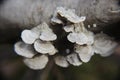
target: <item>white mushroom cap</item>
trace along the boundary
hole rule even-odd
[[[52,30],[53,29],[50,29],[48,25],[44,22],[40,25],[41,27],[41,33],[39,37],[41,40],[46,41],[52,41],[57,39],[56,33],[55,35]]]
[[[52,18],[51,17],[51,21],[52,23],[63,24],[63,23],[60,19],[59,20],[57,16],[58,16],[57,12],[55,11]]]
[[[57,53],[59,51],[56,49],[52,52],[47,53],[50,55],[53,55]]]
[[[64,26],[64,30],[67,32],[72,32],[68,34],[67,38],[70,42],[75,43],[81,45],[85,44],[89,45],[93,44],[94,40],[94,34],[86,29],[84,26],[84,25],[82,22],[80,23],[75,24],[65,27]]]
[[[56,12],[62,17],[66,18],[67,20],[73,23],[78,23],[82,22],[87,18],[83,16],[84,17],[80,17],[76,15],[74,11],[76,10],[70,9],[66,9],[62,7],[58,7]]]
[[[59,66],[64,67],[68,67],[69,65],[69,64],[64,56],[56,56],[54,60],[55,60],[55,63]]]
[[[38,40],[36,40],[34,44],[34,47],[36,51],[42,54],[48,54],[46,53],[56,54],[51,52],[56,52],[56,50],[52,43],[50,42],[45,42]]]
[[[22,56],[29,58],[32,58],[36,53],[32,47],[31,45],[23,43],[24,42],[17,42],[14,47],[15,52],[19,55]]]
[[[87,44],[88,45],[90,45],[94,43],[94,36],[93,32],[88,31],[87,35],[86,33],[88,39]]]
[[[62,28],[67,32],[74,32],[74,26],[72,24],[71,26],[66,26]]]
[[[39,25],[38,26],[31,29],[32,30],[27,30],[27,29],[22,31],[21,36],[22,40],[27,44],[33,44],[34,43],[36,39],[38,39],[41,32],[41,24]]]
[[[39,38],[39,35],[30,30],[23,30],[21,34],[21,37],[24,42],[28,44],[33,44],[36,39]]]
[[[46,24],[48,23],[43,22],[42,24],[38,25],[38,26],[33,28],[30,30],[23,30],[21,36],[22,40],[26,43],[28,44],[32,44],[36,41],[35,40],[39,38],[44,41],[52,41],[57,39],[56,33],[55,35],[52,30],[53,29],[50,29],[48,25]]]
[[[89,39],[89,36],[88,36],[81,32],[82,33],[70,33],[67,37],[70,42],[80,44],[78,45],[88,44],[92,44],[93,42],[93,37],[91,35]]]
[[[36,70],[45,68],[46,64],[47,66],[48,61],[48,57],[44,55],[40,55],[42,56],[37,56],[33,58],[29,59],[28,58],[24,59],[24,62],[29,68],[34,69]]]
[[[68,62],[73,65],[76,66],[80,66],[82,63],[79,59],[76,53],[73,53],[71,54],[66,57]]]
[[[55,17],[54,16],[51,20],[51,22],[59,24],[63,24],[63,22],[59,19]]]
[[[94,53],[94,48],[93,50],[92,46],[84,46],[76,45],[75,48],[75,52],[78,53],[78,54],[80,58],[83,62],[88,62]]]
[[[40,39],[44,41],[52,41],[57,39],[56,33],[55,35],[53,32],[42,32],[40,36]]]
[[[44,22],[39,25],[40,27],[41,34],[43,32],[49,31],[47,32],[52,32],[52,30],[48,25],[46,22]]]
[[[70,42],[75,43],[77,38],[77,33],[70,33],[67,37],[67,38]]]
[[[103,33],[101,33],[96,35],[95,36],[95,42],[94,43],[95,53],[100,54],[102,56],[107,56],[111,55],[114,51],[114,50],[117,46],[118,45],[115,41],[114,42],[112,38]]]

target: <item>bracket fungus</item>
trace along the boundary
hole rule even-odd
[[[72,25],[68,26],[66,26],[62,28],[66,31],[64,32],[74,32],[74,26]]]
[[[56,33],[55,35],[50,27],[49,29],[49,25],[48,27],[47,23],[43,22],[42,24],[38,25],[38,26],[33,28],[30,30],[23,30],[21,34],[21,37],[23,41],[19,42],[16,43],[14,49],[15,47],[15,51],[17,54],[22,56],[25,57],[24,61],[27,66],[33,69],[43,69],[46,65],[48,61],[48,59],[47,55],[55,55],[53,54],[57,53],[57,49],[54,46],[51,41],[53,41],[57,39]]]
[[[74,24],[70,26],[66,26],[63,28],[66,32],[70,32],[67,37],[70,42],[75,43],[80,45],[89,44],[87,45],[93,44],[94,40],[94,34],[86,29],[85,28],[83,24],[83,22],[79,22],[81,23]]]
[[[52,44],[51,42],[45,42],[38,40],[36,40],[34,44],[34,47],[36,51],[42,54],[47,54],[48,53],[55,54],[56,53],[56,49],[55,48]],[[52,53],[53,52],[55,53]]]
[[[46,64],[47,66],[48,61],[48,57],[44,55],[40,55],[42,56],[37,56],[33,58],[28,59],[30,58],[28,58],[24,59],[24,63],[29,67],[32,69],[38,70],[36,69],[41,69],[45,68]]]
[[[85,17],[80,17],[75,14],[75,10],[73,9],[67,9],[62,7],[58,7],[56,11],[58,15],[62,16],[61,17],[66,19],[72,23],[77,23],[81,22],[85,20]]]
[[[57,39],[56,33],[55,35],[52,30],[53,29],[50,29],[48,25],[44,22],[43,25],[42,23],[40,27],[41,33],[39,38],[44,41],[53,41]]]
[[[85,63],[89,61],[94,54],[94,53],[99,54],[104,57],[108,56],[112,53],[113,53],[116,46],[117,46],[117,42],[116,42],[110,37],[105,34],[101,33],[97,33],[95,34],[87,29],[86,28],[83,22],[84,22],[86,18],[87,17],[83,16],[80,17],[75,14],[75,10],[73,9],[67,9],[63,7],[58,7],[55,11],[52,18],[51,19],[51,23],[55,23],[53,28],[54,30],[57,26],[61,26],[62,32],[68,34],[64,34],[64,38],[59,36],[61,36],[61,34],[60,33],[56,31],[56,35],[53,31],[52,28],[50,28],[48,24],[44,22],[39,25],[38,26],[33,28],[30,30],[23,30],[21,37],[23,41],[24,42],[17,42],[15,45],[15,50],[17,54],[22,56],[25,57],[24,62],[27,66],[31,68],[36,70],[45,68],[48,62],[51,58],[49,59],[50,56],[53,56],[53,61],[54,59],[55,64],[61,67],[68,67],[69,65],[78,66],[82,65],[83,61]],[[93,23],[93,27],[95,27],[98,25],[94,24]],[[63,20],[66,20],[68,23],[67,23]],[[53,24],[51,24],[51,27],[53,27]],[[90,28],[90,25],[88,25],[88,28]],[[64,45],[63,43],[60,43],[64,41]],[[57,40],[57,36],[59,37]],[[63,48],[61,49],[61,45]],[[64,53],[65,55],[61,55]],[[69,22],[71,24],[68,24]],[[68,42],[70,44],[67,44]],[[60,51],[60,50],[62,50],[64,51]],[[61,25],[58,24],[63,24]],[[64,52],[62,53],[60,52]],[[67,45],[67,48],[66,46]],[[63,49],[64,48],[66,49]]]
[[[59,17],[66,19],[66,21],[68,21],[72,23],[78,23],[83,21],[87,18],[84,16],[80,17],[75,14],[75,9],[67,9],[63,7],[57,7],[56,11],[55,11],[53,16],[51,20],[52,23],[63,24],[64,20],[63,22]]]
[[[75,48],[75,52],[78,53],[78,54],[80,58],[83,62],[88,62],[90,59],[94,54],[94,50],[92,46],[84,46],[76,45]]]
[[[30,30],[23,30],[21,34],[21,37],[23,41],[27,44],[32,44],[36,41],[35,40],[39,38],[40,32],[40,25],[38,25],[38,26],[33,28]]]
[[[114,41],[113,38],[110,37],[103,33],[100,33],[95,35],[95,40],[94,45],[95,53],[100,54],[102,56],[107,56],[111,55],[114,51],[114,49],[118,46],[117,42]]]
[[[80,66],[82,63],[79,59],[77,55],[78,54],[73,53],[67,56],[67,61],[71,64],[75,66]]]
[[[30,30],[23,30],[21,36],[22,40],[26,43],[28,44],[32,44],[36,41],[35,40],[40,38],[41,40],[46,41],[52,41],[57,39],[57,37],[49,27],[44,21],[42,24],[38,25],[38,26],[33,28]]]
[[[15,50],[18,55],[29,58],[32,58],[36,53],[31,45],[27,44],[26,44],[23,42],[20,41],[16,43],[14,47]]]
[[[21,37],[24,42],[28,44],[33,44],[36,39],[38,38],[38,34],[35,33],[30,30],[24,30],[21,35]]]
[[[56,64],[59,66],[64,67],[68,67],[69,65],[69,64],[64,56],[56,56],[58,57],[54,57],[56,58],[54,59]]]
[[[51,23],[63,24],[63,22],[59,19],[58,18],[57,9],[54,13],[52,18],[51,19]]]

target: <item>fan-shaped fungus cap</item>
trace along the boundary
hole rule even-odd
[[[72,32],[68,34],[67,38],[70,42],[75,43],[81,45],[85,44],[89,45],[93,44],[94,40],[94,34],[86,29],[85,28],[83,24],[84,23],[79,23],[81,24],[75,24],[62,28],[67,32]]]
[[[43,22],[42,24],[38,25],[38,26],[33,28],[30,30],[23,30],[21,34],[21,37],[24,42],[28,44],[32,44],[36,41],[35,40],[39,38],[44,41],[52,41],[57,39],[56,33],[55,35],[52,30],[53,29],[50,29],[48,25],[46,24],[48,23]]]
[[[24,59],[24,62],[29,68],[34,69],[36,70],[45,68],[46,64],[47,66],[48,61],[48,57],[44,55],[40,55],[42,56],[35,56],[34,58],[28,59],[29,58]]]
[[[100,54],[102,56],[108,56],[114,52],[114,50],[118,45],[112,38],[103,33],[99,33],[101,34],[96,34],[95,36],[95,40],[94,45],[95,53]]]
[[[40,38],[41,40],[46,41],[52,41],[57,39],[56,33],[55,35],[53,32],[43,32],[42,34],[41,32]]]
[[[27,29],[22,31],[21,36],[22,40],[27,44],[33,44],[36,39],[38,39],[41,31],[41,24],[39,25],[38,26],[31,29],[32,30],[27,30]]]
[[[56,54],[51,52],[56,52],[56,50],[52,43],[50,42],[46,42],[38,40],[36,40],[34,44],[34,47],[36,51],[42,54],[48,54],[46,53]]]
[[[24,43],[20,41],[21,42],[17,42],[14,47],[15,52],[19,55],[24,57],[31,58],[37,53],[35,52],[31,45],[27,44]]]
[[[60,19],[59,20],[57,16],[58,16],[57,12],[55,11],[52,18],[51,17],[51,21],[52,23],[63,24],[63,23]]]
[[[52,23],[63,24],[63,22],[59,19],[57,17],[53,17],[51,20]]]
[[[76,53],[72,53],[74,54],[71,54],[66,57],[68,62],[73,65],[76,66],[80,66],[82,63],[79,59]]]
[[[21,34],[21,37],[24,42],[28,44],[33,44],[36,39],[39,38],[39,34],[37,34],[30,30],[23,30]]]
[[[83,62],[88,62],[94,53],[94,48],[93,50],[92,46],[84,46],[76,45],[75,48],[75,52],[78,53],[78,54],[80,58]]]
[[[80,45],[87,44],[88,39],[86,35],[83,33],[78,33],[80,34],[76,33],[70,33],[67,37],[70,42],[74,43],[75,42]]]
[[[53,55],[57,53],[59,51],[55,48],[56,49],[48,53],[49,55]]]
[[[80,17],[75,14],[75,10],[71,9],[67,9],[63,7],[57,7],[57,8],[56,12],[63,18],[64,18],[73,23],[78,23],[82,22],[87,18],[83,16],[81,17]]]
[[[52,30],[53,29],[50,29],[48,25],[44,22],[44,23],[41,24],[41,33],[39,38],[44,41],[52,41],[57,39],[56,33],[55,35]]]
[[[66,26],[62,28],[66,31],[64,32],[74,32],[74,26],[72,25],[70,26]]]
[[[68,67],[69,65],[69,64],[64,56],[56,56],[54,60],[55,60],[55,63],[59,66],[64,67]]]
[[[89,35],[91,36],[88,35],[90,34],[86,35],[85,34],[81,32],[82,33],[70,33],[67,37],[67,38],[70,42],[75,43],[81,45],[88,44],[88,45],[93,43],[94,39],[93,40],[93,36]]]

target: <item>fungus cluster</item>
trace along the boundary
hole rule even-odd
[[[52,30],[47,24],[48,23],[43,22],[42,24],[38,25],[38,26],[33,28],[30,30],[23,30],[21,34],[22,41],[17,42],[15,45],[15,50],[17,54],[22,56],[25,57],[24,62],[27,65],[31,68],[34,69],[43,69],[46,65],[48,61],[48,56],[46,55],[54,55],[57,51],[57,50],[52,43],[52,41],[56,40],[57,38],[56,34],[54,34]]]
[[[70,53],[66,55],[61,55],[59,49],[56,49],[60,46],[58,44],[56,48],[55,42],[59,41],[57,37],[61,35],[55,34],[48,24],[44,22],[39,25],[38,26],[33,28],[30,30],[23,30],[21,34],[22,41],[17,42],[15,45],[15,50],[17,54],[23,56],[24,58],[24,63],[29,67],[33,69],[44,69],[47,64],[49,60],[49,57],[52,55],[55,62],[58,66],[64,67],[68,67],[70,64],[75,66],[79,66],[83,63],[85,62],[85,63],[89,61],[94,54],[99,54],[102,56],[108,56],[113,52],[117,45],[117,44],[114,40],[114,39],[103,33],[99,33],[95,34],[92,32],[86,29],[83,22],[85,21],[86,17],[84,16],[81,17],[77,16],[74,9],[67,9],[63,7],[57,7],[57,8],[54,13],[52,19],[51,17],[51,22],[56,28],[58,24],[59,25],[60,25],[63,31],[63,32],[67,33],[65,36],[68,42],[72,44],[74,50],[66,49],[66,53]],[[59,44],[61,44],[60,42]],[[96,25],[95,26],[96,28]],[[64,47],[64,44],[63,45]]]

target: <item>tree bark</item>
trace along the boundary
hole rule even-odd
[[[30,28],[35,26],[39,24],[44,21],[48,23],[49,23],[50,19],[50,18],[53,14],[53,13],[56,8],[56,7],[61,6],[68,8],[72,8],[76,10],[76,14],[80,16],[85,16],[87,17],[86,24],[92,24],[94,23],[98,25],[99,26],[104,26],[104,25],[116,22],[120,20],[120,9],[119,0],[7,0],[3,2],[4,3],[0,5],[0,14],[1,18],[0,21],[3,21],[0,24],[1,25],[0,28],[4,28],[13,27],[11,26],[4,25],[9,23],[17,25],[16,27],[20,26],[20,28]]]

